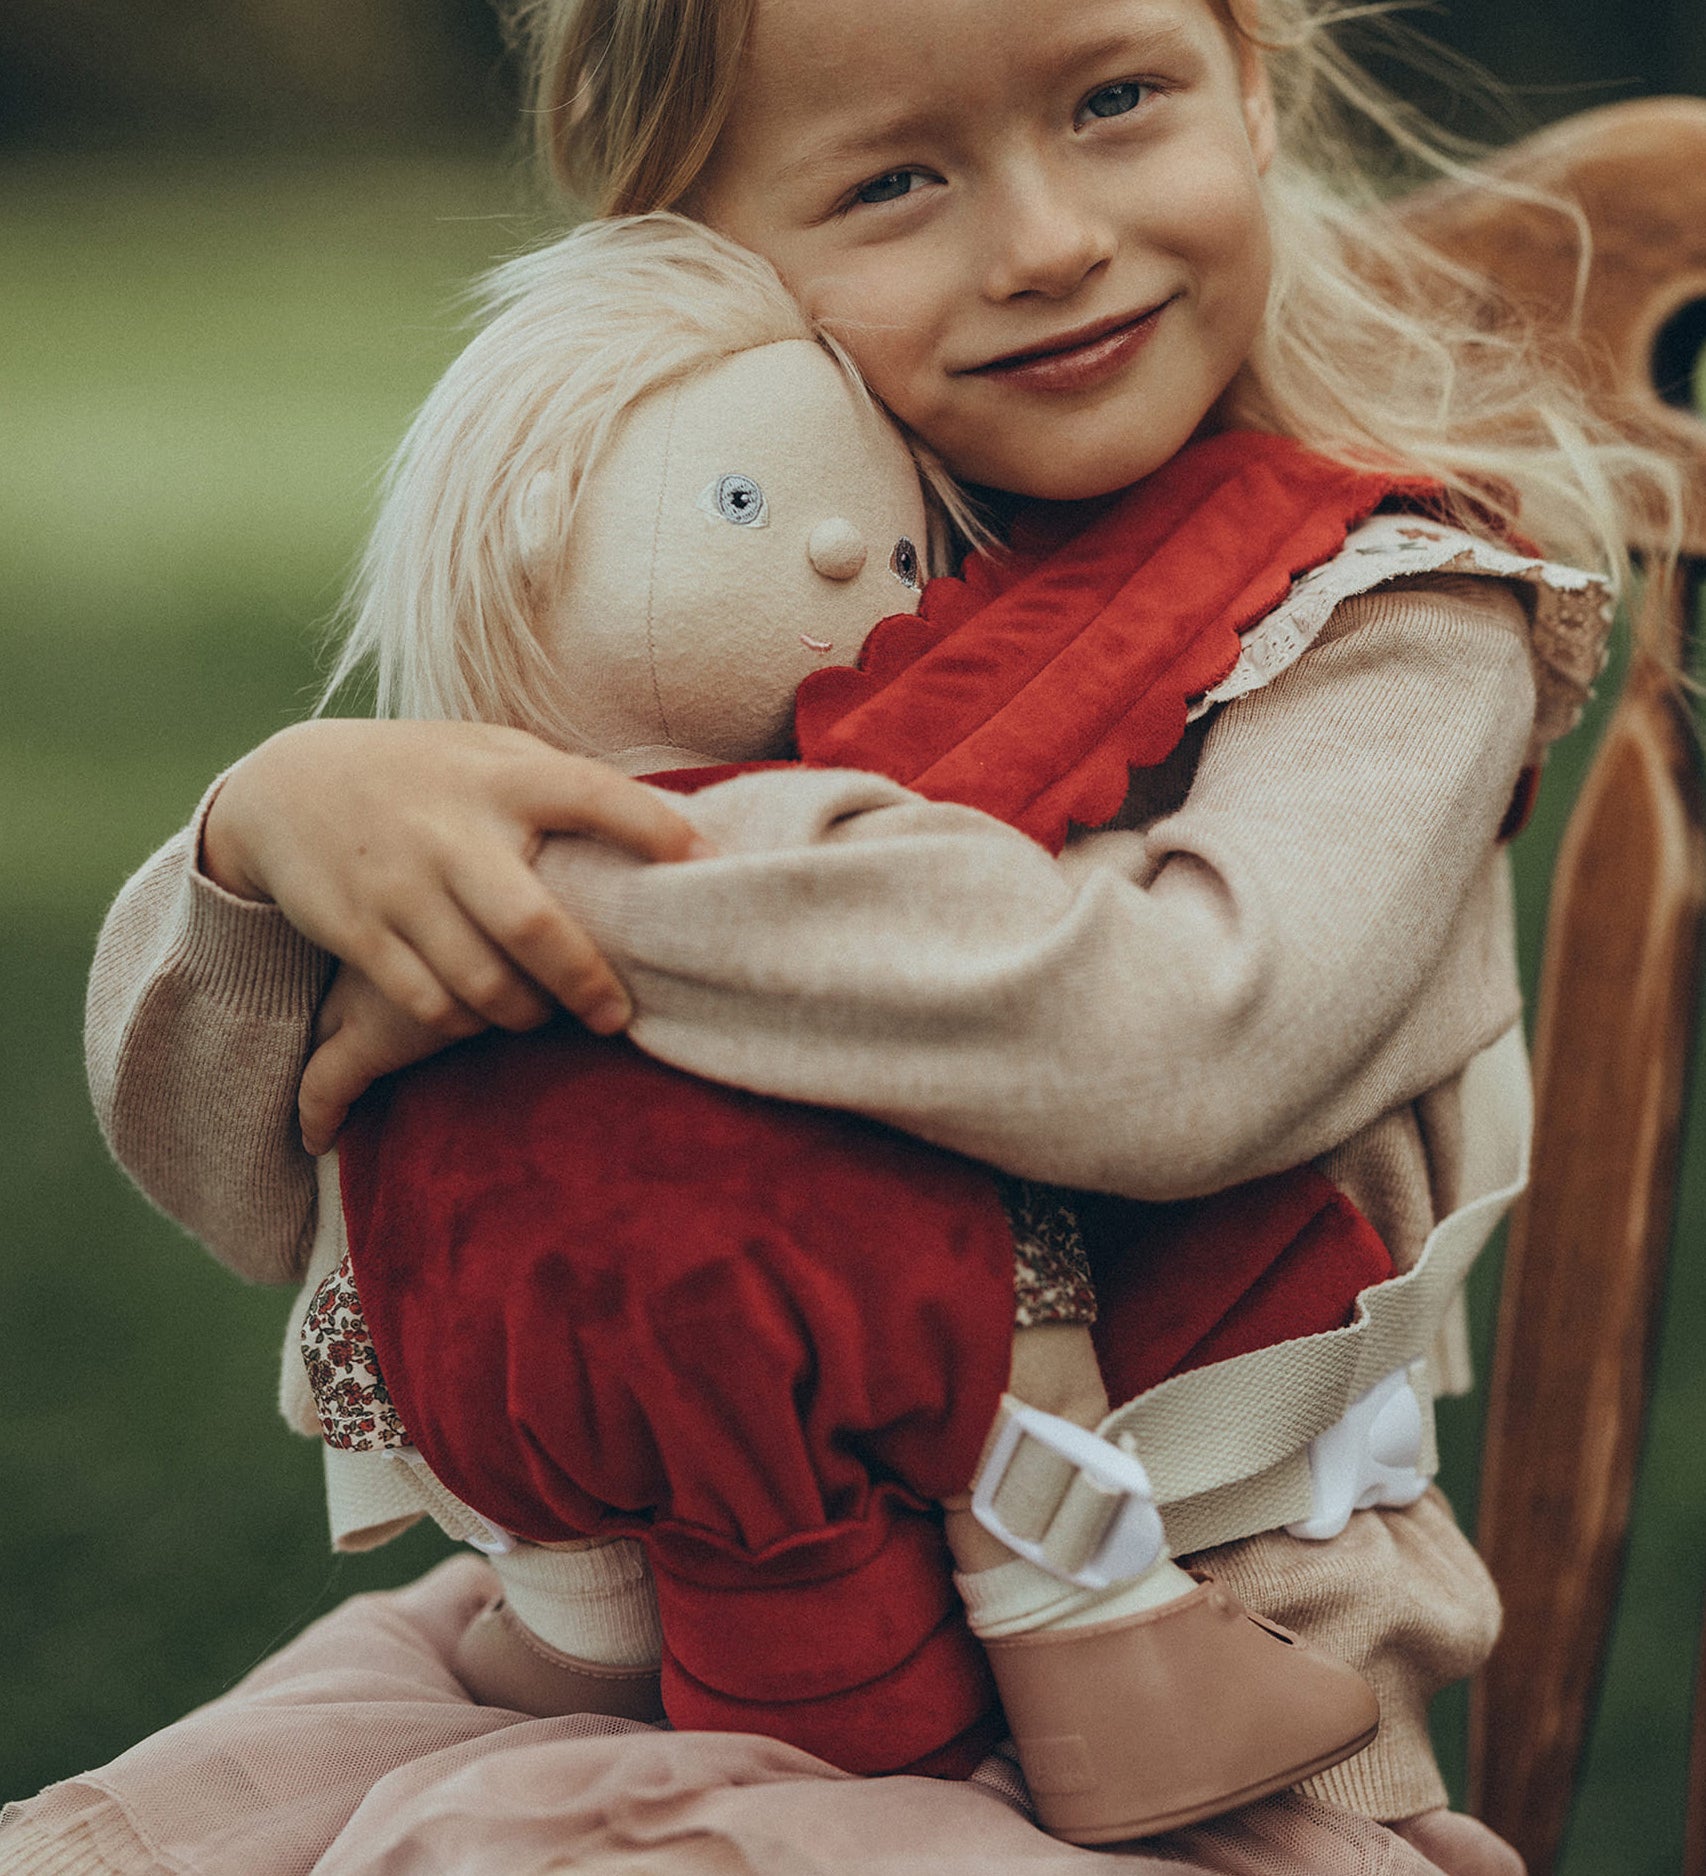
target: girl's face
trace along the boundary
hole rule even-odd
[[[736,107],[689,205],[709,223],[770,259],[812,316],[842,340],[877,394],[966,481],[1029,496],[1071,500],[1124,488],[1166,462],[1199,427],[1248,354],[1263,318],[1270,277],[1270,239],[1258,181],[1272,154],[1272,107],[1258,60],[1234,42],[1209,0],[760,0]]]

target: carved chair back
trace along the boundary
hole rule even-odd
[[[1676,592],[1649,591],[1662,657],[1638,651],[1567,830],[1552,887],[1534,1041],[1538,1117],[1533,1186],[1510,1231],[1485,1434],[1478,1541],[1505,1598],[1506,1633],[1471,1698],[1472,1806],[1525,1854],[1531,1876],[1550,1876],[1560,1849],[1618,1594],[1674,1216],[1687,1077],[1700,998],[1706,843],[1697,731],[1663,659],[1684,666],[1706,558],[1706,426],[1688,409],[1688,379],[1706,336],[1706,101],[1668,98],[1585,112],[1501,156],[1499,171],[1577,204],[1592,236],[1592,265],[1582,277],[1580,223],[1537,204],[1447,186],[1428,192],[1408,211],[1432,243],[1479,268],[1543,324],[1548,340],[1583,374],[1606,412],[1673,449],[1690,479],[1683,582]],[[1687,1876],[1706,1876],[1706,1655],[1691,1767]]]

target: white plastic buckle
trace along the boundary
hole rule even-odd
[[[1340,1535],[1355,1510],[1407,1506],[1419,1500],[1431,1480],[1421,1468],[1426,1425],[1408,1366],[1394,1371],[1354,1401],[1340,1421],[1310,1443],[1309,1452],[1313,1505],[1310,1518],[1286,1526],[1290,1534],[1303,1540],[1324,1541]]]
[[[1147,1472],[1137,1457],[1074,1423],[1009,1398],[993,1446],[974,1484],[971,1509],[978,1522],[1012,1551],[1060,1579],[1088,1589],[1100,1589],[1144,1575],[1166,1552],[1165,1534]],[[1022,1439],[1030,1438],[1069,1463],[1097,1489],[1120,1500],[1094,1553],[1074,1570],[1066,1570],[1049,1556],[1046,1542],[1024,1538],[1008,1528],[995,1506],[999,1490]]]

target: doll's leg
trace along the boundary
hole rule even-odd
[[[998,1185],[1014,1238],[1015,1272],[1015,1324],[1008,1387],[1010,1397],[1092,1431],[1106,1418],[1110,1404],[1089,1332],[1096,1317],[1095,1291],[1087,1251],[1071,1193],[1029,1181],[1003,1176]],[[971,1515],[968,1496],[947,1503],[947,1530],[977,1633],[994,1635],[1132,1613],[1193,1591],[1195,1582],[1163,1555],[1143,1577],[1100,1593],[1077,1590],[1036,1566],[1024,1562]]]
[[[656,1723],[664,1717],[661,1689],[662,1641],[650,1571],[641,1545],[628,1538],[522,1546],[493,1560],[503,1588],[476,1615],[453,1651],[452,1670],[480,1703],[545,1717],[592,1713]]]
[[[971,1628],[985,1646],[1043,1826],[1072,1842],[1104,1843],[1163,1832],[1235,1809],[1347,1758],[1372,1740],[1378,1716],[1373,1693],[1357,1674],[1248,1612],[1221,1588],[1188,1576],[1163,1553],[1110,1582],[1097,1562],[1111,1504],[1064,1455],[1062,1434],[1098,1428],[1109,1407],[1088,1329],[1095,1310],[1086,1261],[1073,1277],[1075,1222],[1064,1196],[1012,1186],[1004,1195],[1015,1229],[1020,1326],[1014,1334],[1008,1398],[1053,1418],[1058,1431],[1032,1423],[1008,1459],[994,1459],[1008,1409],[999,1412],[977,1473],[1001,1463],[1002,1513],[1044,1547],[1047,1565],[1017,1553],[973,1517],[968,1497],[945,1501],[948,1533]]]
[[[1142,1576],[1101,1591],[1079,1589],[1036,1565],[1024,1561],[974,1519],[968,1494],[946,1502],[947,1529],[975,1633],[982,1638],[1115,1618],[1194,1592],[1197,1582],[1164,1555]],[[1015,1330],[1008,1392],[1013,1398],[1092,1431],[1107,1417],[1109,1406],[1087,1323],[1051,1320]]]
[[[502,1588],[476,1614],[453,1650],[452,1669],[479,1704],[548,1717],[592,1713],[639,1720],[662,1719],[660,1684],[661,1644],[654,1589],[642,1547],[632,1539],[588,1537],[550,1545],[522,1544],[494,1561]],[[315,1292],[300,1332],[304,1365],[323,1435],[331,1447],[404,1450],[411,1444],[388,1390],[347,1254]]]

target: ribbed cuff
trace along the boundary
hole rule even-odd
[[[200,869],[199,859],[206,818],[224,775],[206,791],[188,830],[190,854],[170,958],[214,999],[240,1007],[259,1020],[292,1023],[313,1017],[334,964],[330,955],[299,933],[275,903],[246,900],[223,889]]]
[[[0,1869],[8,1876],[137,1876],[167,1867],[130,1825],[117,1801],[82,1782],[50,1788],[32,1800],[7,1806],[0,1814]]]
[[[1425,1712],[1407,1712],[1390,1699],[1382,1702],[1381,1730],[1373,1746],[1299,1786],[1306,1795],[1382,1822],[1401,1820],[1449,1804],[1449,1796],[1433,1755]]]

